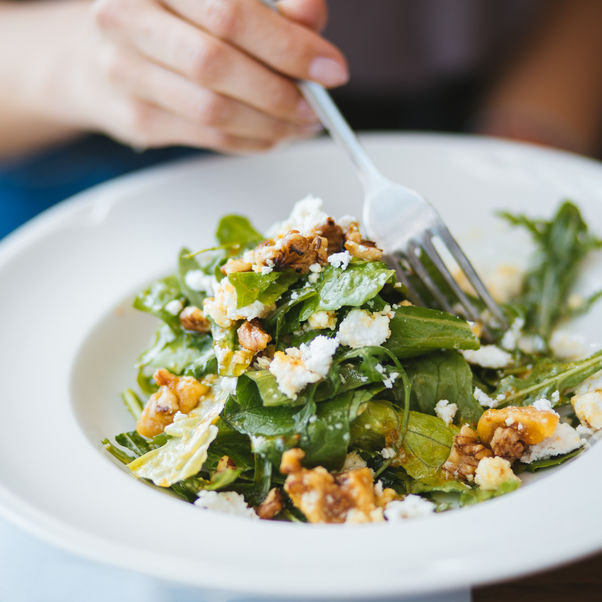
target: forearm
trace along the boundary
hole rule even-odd
[[[67,70],[78,50],[79,38],[87,31],[89,1],[58,0],[51,2],[38,2],[22,3],[0,2],[0,159],[14,156],[34,150],[77,134],[80,126],[66,114],[62,106],[61,89],[68,80]]]
[[[483,112],[485,129],[494,129],[493,133],[503,133],[504,128],[515,129],[519,137],[529,138],[584,153],[591,153],[599,149],[602,129],[602,39],[599,28],[602,21],[602,3],[598,0],[558,0],[545,20],[526,46],[517,55],[492,90]],[[524,126],[524,136],[519,135]]]

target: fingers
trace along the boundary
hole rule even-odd
[[[325,0],[280,0],[277,5],[280,13],[287,18],[315,31],[319,32],[323,30],[327,24],[328,14],[327,8]]]
[[[108,78],[114,83],[131,95],[168,111],[190,122],[192,127],[201,126],[212,128],[230,135],[272,143],[288,138],[309,136],[319,130],[319,126],[308,124],[301,125],[273,118],[242,103],[233,99],[200,87],[180,75],[146,60],[132,51],[124,50],[106,57],[105,67]]]
[[[101,10],[97,11],[97,22],[106,32],[126,45],[131,45],[153,61],[184,76],[197,85],[241,102],[272,117],[294,123],[316,123],[317,117],[302,98],[296,86],[291,80],[276,73],[250,56],[151,3],[136,3],[137,11],[113,10],[110,0],[101,4]],[[140,4],[144,4],[144,9],[140,9]],[[257,4],[254,0],[250,4]]]
[[[166,5],[178,14],[217,38],[233,45],[277,71],[297,79],[311,79],[329,87],[341,85],[348,80],[346,61],[338,49],[314,32],[299,24],[290,21],[257,0],[164,0]]]

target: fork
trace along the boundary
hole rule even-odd
[[[508,327],[506,319],[488,291],[469,260],[433,206],[416,191],[391,181],[380,172],[364,149],[353,131],[324,87],[314,82],[298,81],[298,87],[334,140],[346,151],[355,167],[364,189],[363,219],[368,236],[383,249],[386,262],[395,270],[400,282],[405,286],[408,296],[414,304],[425,306],[425,301],[408,276],[404,263],[408,266],[431,294],[441,308],[450,313],[457,314],[457,305],[448,298],[424,264],[422,254],[428,257],[442,278],[456,296],[467,318],[475,322],[482,321],[479,310],[455,280],[435,246],[434,240],[439,239],[445,246],[499,326]],[[274,0],[262,0],[269,6],[277,10]]]

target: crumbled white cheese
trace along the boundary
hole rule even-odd
[[[475,386],[474,393],[474,398],[481,406],[485,407],[494,408],[498,406],[502,402],[504,398],[500,394],[499,398],[494,399],[489,396],[483,391],[479,388]]]
[[[389,317],[380,313],[372,313],[368,311],[360,309],[352,309],[339,326],[338,335],[339,341],[343,344],[353,348],[357,348],[365,346],[380,346],[388,339],[391,333],[389,326]]]
[[[435,406],[435,414],[441,419],[448,425],[452,423],[458,409],[457,403],[451,403],[446,399],[440,399]]]
[[[345,270],[348,266],[352,259],[352,255],[347,251],[336,253],[331,254],[328,258],[328,262],[333,266],[340,269]]]
[[[558,330],[552,334],[549,343],[550,349],[557,358],[564,359],[578,359],[587,355],[587,349],[585,339],[581,336]]]
[[[165,311],[174,316],[179,315],[183,308],[183,304],[179,299],[174,299],[166,304],[164,307]]]
[[[601,371],[594,374],[583,381],[575,388],[575,394],[580,395],[591,391],[602,390],[602,371]]]
[[[319,273],[323,270],[322,266],[318,263],[314,263],[309,266],[309,268],[310,272],[315,273]]]
[[[469,363],[478,365],[483,367],[496,369],[506,367],[512,364],[512,356],[507,352],[494,345],[485,345],[476,350],[462,350],[461,352],[464,357]]]
[[[552,407],[552,403],[548,399],[544,398],[536,399],[531,405],[536,409],[540,411],[547,411],[551,412],[556,413]]]
[[[505,425],[509,427],[513,425],[515,421],[514,417],[512,416],[510,416],[505,419]],[[523,424],[519,423],[520,426],[523,426],[521,425]]]
[[[271,362],[271,358],[264,356],[257,356],[254,362],[253,367],[260,370],[268,370]]]
[[[269,367],[270,372],[275,376],[279,389],[291,399],[296,399],[299,391],[309,384],[317,382],[325,377],[330,369],[332,358],[338,346],[338,341],[334,338],[330,338],[323,336],[318,336],[308,344],[304,343],[298,348],[288,348],[285,353],[277,351]]]
[[[546,350],[546,344],[544,340],[541,336],[537,335],[521,335],[518,340],[517,345],[520,351],[524,353],[531,354],[538,353],[542,352]]]
[[[501,341],[501,347],[509,351],[511,351],[517,348],[519,338],[521,337],[521,332],[525,322],[523,318],[516,318],[513,322],[511,326],[505,333]]]
[[[265,318],[275,308],[275,304],[267,305],[257,301],[245,306],[237,308],[237,294],[235,289],[226,276],[219,284],[216,288],[215,296],[205,299],[203,307],[205,314],[212,318],[216,324],[223,328],[229,328],[235,321],[244,319],[249,320],[256,318]]]
[[[342,472],[358,469],[365,468],[367,467],[367,465],[363,458],[355,451],[351,451],[346,455],[344,463],[341,469]]]
[[[191,289],[197,292],[203,292],[209,295],[213,295],[217,282],[216,278],[206,274],[200,270],[192,270],[187,272],[184,280],[187,286]]]
[[[259,518],[253,508],[249,507],[241,494],[232,491],[222,492],[201,490],[198,494],[198,498],[193,504],[199,508],[211,510],[227,514],[242,516],[255,519]]]
[[[260,272],[262,275],[266,275],[272,272],[273,270],[273,266],[269,265],[263,265]]]
[[[541,442],[535,445],[530,446],[526,452],[521,458],[521,462],[530,463],[543,459],[568,453],[582,446],[582,440],[576,430],[566,423],[559,422],[553,435],[545,439]]]
[[[485,457],[480,460],[475,472],[475,482],[482,490],[495,490],[508,481],[516,481],[520,482],[520,480],[513,472],[509,461],[500,457],[495,456],[493,457]]]
[[[336,327],[337,319],[335,311],[319,311],[314,313],[309,317],[308,322],[309,327],[314,330],[329,329],[334,330]]]
[[[292,230],[298,230],[303,236],[308,236],[315,227],[325,223],[329,216],[322,209],[323,205],[323,201],[316,197],[310,195],[296,203],[289,217],[282,222],[274,224],[268,231],[268,238],[275,238],[279,235],[283,235]]]
[[[582,424],[580,424],[576,427],[576,431],[582,439],[586,439],[590,437],[594,434],[594,430]]]
[[[312,283],[313,284],[317,283],[317,282],[319,278],[319,273],[314,272],[310,272],[308,276],[308,282]]]
[[[383,482],[380,480],[374,484],[374,494],[378,497],[382,496],[384,491],[384,487]]]
[[[387,448],[383,448],[380,452],[380,455],[385,459],[389,459],[393,458],[397,455],[395,450],[394,449],[390,447],[385,447]]]
[[[594,390],[578,395],[572,396],[571,403],[577,416],[583,425],[594,430],[598,430],[602,429],[602,390]]]
[[[560,395],[559,391],[554,391],[556,392],[553,392],[550,398],[550,400],[552,404],[553,405],[558,403],[560,399]]]
[[[435,509],[435,504],[417,495],[411,494],[405,497],[402,501],[394,500],[388,503],[385,508],[384,513],[385,518],[389,521],[398,521],[406,519],[426,517],[433,513]]]
[[[356,217],[349,215],[345,215],[343,216],[337,220],[337,224],[344,230],[346,230],[350,225],[354,223],[358,223],[358,219]]]
[[[383,376],[382,381],[386,388],[390,389],[392,388],[396,380],[399,376],[399,372],[395,372],[387,373],[386,369],[380,364],[376,364],[375,367],[376,371]]]

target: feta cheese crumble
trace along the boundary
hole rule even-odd
[[[445,422],[445,424],[450,425],[453,421],[458,409],[457,403],[450,403],[447,399],[443,399],[439,400],[435,406],[435,414]]]
[[[492,457],[485,457],[480,460],[475,473],[475,482],[482,490],[495,490],[508,481],[515,481],[520,482],[520,480],[513,472],[509,461],[497,456]]]
[[[179,315],[183,308],[183,304],[179,299],[174,299],[166,304],[164,307],[165,311],[174,316]]]
[[[396,380],[399,376],[398,372],[387,373],[384,367],[380,364],[376,364],[375,368],[378,373],[382,375],[382,381],[386,388],[390,389],[394,387],[393,386]]]
[[[391,459],[395,457],[396,456],[396,452],[393,448],[389,447],[385,447],[387,448],[383,448],[380,452],[380,455],[385,459]]]
[[[516,350],[521,333],[521,332],[525,322],[523,318],[516,318],[513,322],[511,326],[505,333],[501,341],[501,347],[508,351]]]
[[[503,397],[500,399],[494,399],[489,396],[483,391],[479,387],[475,387],[473,395],[475,399],[481,406],[491,408],[495,408],[503,401]]]
[[[388,339],[391,333],[389,326],[389,317],[380,313],[374,313],[360,309],[352,309],[339,326],[338,334],[338,338],[341,344],[354,348],[366,346],[380,346]]]
[[[352,259],[352,255],[347,251],[331,254],[328,258],[328,261],[333,267],[338,268],[345,270],[348,266]]]
[[[235,321],[244,319],[249,320],[256,318],[264,318],[275,308],[275,304],[267,305],[257,301],[242,307],[237,307],[237,294],[235,289],[226,276],[219,284],[216,288],[215,295],[204,300],[203,307],[205,314],[212,318],[218,326],[225,328],[229,328]]]
[[[469,363],[478,365],[487,368],[497,369],[506,367],[512,364],[512,356],[506,351],[494,345],[485,345],[476,350],[462,350],[461,352],[464,357]]]
[[[408,494],[402,501],[394,500],[387,504],[384,511],[384,515],[387,520],[393,522],[406,519],[427,517],[435,511],[435,504],[432,502],[414,494]]]
[[[308,322],[309,327],[314,330],[329,329],[334,330],[336,327],[337,319],[335,311],[319,311],[314,313],[309,317]]]
[[[594,390],[572,397],[571,402],[576,414],[582,425],[594,430],[598,430],[602,429],[602,391],[598,390]]]
[[[317,382],[327,376],[332,362],[332,358],[338,346],[338,341],[334,338],[330,338],[320,335],[312,340],[309,344],[304,343],[298,348],[288,348],[285,352],[277,351],[268,369],[275,377],[279,388],[286,396],[292,399],[296,399],[299,392],[309,384]]]
[[[254,509],[249,507],[245,501],[244,497],[239,493],[230,491],[224,492],[220,492],[203,490],[198,493],[197,499],[193,504],[200,508],[219,512],[227,514],[242,516],[255,519],[259,518]]]
[[[279,235],[283,235],[292,230],[297,230],[304,236],[308,236],[315,227],[325,223],[329,216],[322,210],[323,204],[322,199],[309,195],[296,203],[289,217],[285,220],[275,224],[268,230],[268,238],[275,238]]]
[[[536,399],[531,405],[538,410],[543,411],[547,411],[552,412],[556,414],[552,407],[552,403],[548,399],[544,398]]]
[[[551,457],[568,453],[582,446],[583,442],[576,430],[566,423],[559,422],[553,435],[545,439],[538,444],[530,446],[526,452],[521,458],[521,462],[530,463]]]
[[[345,472],[351,470],[359,469],[368,467],[363,458],[355,451],[350,451],[346,456],[341,472]]]
[[[184,280],[187,286],[191,289],[197,292],[203,292],[209,295],[213,295],[217,282],[216,278],[206,274],[200,270],[192,270],[187,272]]]
[[[587,349],[584,338],[581,336],[558,330],[556,330],[552,335],[549,342],[550,349],[557,358],[564,359],[579,359],[587,355]]]

